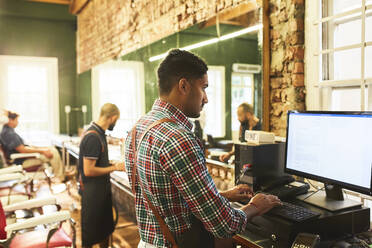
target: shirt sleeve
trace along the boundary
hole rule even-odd
[[[80,148],[82,151],[81,155],[85,158],[94,160],[98,160],[102,150],[102,145],[97,135],[92,133],[93,134],[87,134],[83,139],[81,143]]]
[[[170,175],[173,182],[187,203],[194,215],[202,221],[206,229],[211,232],[214,236],[221,237],[230,237],[243,231],[247,223],[247,215],[241,210],[235,209],[231,207],[227,199],[220,195],[205,165],[205,158],[201,147],[194,138],[192,134],[186,133],[180,133],[180,134],[168,140],[162,148],[159,158],[161,164]]]
[[[23,141],[19,135],[17,133],[13,132],[10,133],[10,132],[3,136],[3,142],[6,147],[9,151],[13,150],[17,147],[21,145],[23,145]]]

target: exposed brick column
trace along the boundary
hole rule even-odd
[[[270,77],[270,101],[271,105],[270,116],[270,130],[277,135],[285,136],[286,130],[287,110],[305,110],[305,98],[304,75],[304,13],[305,7],[304,0],[270,0],[270,38],[271,54]]]

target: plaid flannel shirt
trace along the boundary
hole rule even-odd
[[[247,222],[247,216],[243,211],[232,208],[227,199],[220,195],[205,165],[205,157],[202,145],[192,131],[192,124],[184,114],[174,106],[159,99],[154,102],[152,110],[138,121],[135,127],[137,132],[136,137],[136,147],[143,132],[154,122],[163,118],[174,119],[176,123],[167,122],[160,124],[149,131],[138,148],[136,193],[135,198],[136,215],[141,239],[145,242],[161,247],[170,247],[162,233],[156,219],[143,196],[138,180],[143,182],[145,192],[150,200],[159,212],[172,232],[177,235],[182,233],[190,228],[190,216],[193,214],[202,221],[207,230],[217,237],[230,237],[244,230]],[[125,143],[125,163],[130,182],[132,185],[133,146],[130,132]]]

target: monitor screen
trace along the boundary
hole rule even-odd
[[[288,113],[287,128],[287,136],[286,159],[285,171],[289,173],[320,181],[325,183],[334,184],[355,191],[366,194],[371,194],[372,139],[372,112],[297,112],[291,111]]]

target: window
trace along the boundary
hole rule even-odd
[[[306,31],[305,48],[307,100],[306,104],[308,110],[338,110],[342,111],[353,110],[372,110],[372,6],[372,0],[317,0],[315,1],[306,1],[306,11],[305,16],[307,16],[305,27]],[[354,195],[361,199],[365,206],[371,206],[372,200],[371,196],[366,196],[347,191],[348,197]]]
[[[372,31],[372,0],[319,0],[315,1],[308,1],[306,8],[307,13],[306,15],[310,17],[306,24],[307,30],[307,39],[305,42],[307,50],[305,59],[307,62],[306,72],[307,90],[308,91],[307,102],[308,109],[335,110],[372,110]]]
[[[225,66],[208,66],[208,79],[209,85],[206,91],[208,98],[208,103],[204,107],[203,113],[201,114],[206,121],[204,124],[204,133],[212,135],[214,137],[225,137]]]
[[[120,110],[120,118],[117,122],[115,127],[111,134],[116,137],[125,137],[127,131],[129,131],[135,123],[145,112],[144,85],[144,70],[142,62],[128,61],[112,61],[93,68],[93,84],[92,91],[93,119],[98,119],[100,109],[104,103],[110,102],[116,104]]]
[[[48,133],[59,133],[59,127],[58,88],[57,62],[57,58],[20,57],[16,56],[0,56],[0,104],[1,108],[9,109],[20,114],[19,125],[17,129],[26,140],[32,139],[34,141],[37,136],[39,140]]]
[[[231,114],[232,112],[231,122],[233,141],[238,139],[240,124],[237,118],[236,113],[238,106],[244,102],[246,102],[249,104],[254,104],[254,79],[253,74],[247,73],[232,73],[231,94]]]

